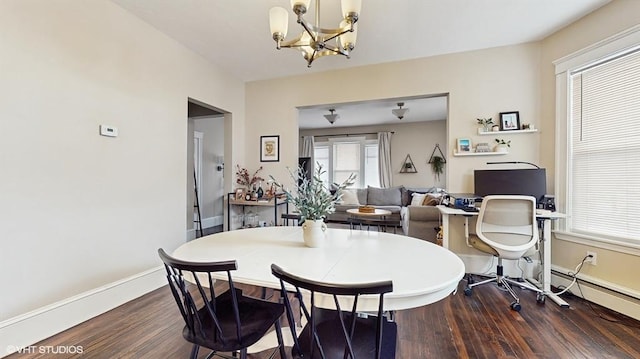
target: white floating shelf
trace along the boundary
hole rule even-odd
[[[486,156],[505,155],[509,153],[507,152],[454,152],[454,156],[458,157],[459,156]]]
[[[537,129],[516,130],[502,131],[483,131],[482,129],[478,128],[478,134],[481,135],[486,135],[507,134],[511,134],[530,133],[534,133],[538,131]]]

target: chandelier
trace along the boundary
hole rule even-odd
[[[328,120],[330,124],[334,124],[334,123],[339,117],[339,115],[335,113],[335,109],[331,108],[333,109],[329,109],[330,112],[331,113],[323,116]]]
[[[272,7],[269,12],[272,37],[276,41],[278,50],[282,48],[294,48],[300,50],[309,68],[315,59],[329,55],[342,55],[349,58],[351,52],[355,47],[357,31],[356,24],[361,5],[361,0],[341,0],[343,19],[337,29],[325,29],[320,27],[320,0],[315,0],[315,23],[311,24],[304,18],[311,0],[291,0],[292,8],[297,17],[297,21],[303,28],[301,34],[295,38],[284,42],[288,29],[288,11],[281,7]]]
[[[403,108],[404,104],[404,102],[398,102],[397,104],[399,108],[397,109],[392,109],[392,114],[396,116],[398,119],[402,120],[407,112],[409,111],[409,108]]]

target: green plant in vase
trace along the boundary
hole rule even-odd
[[[491,130],[493,124],[493,122],[492,118],[477,118],[477,123],[483,127],[483,131],[486,132],[492,131]]]
[[[307,246],[312,247],[318,247],[322,245],[324,234],[326,230],[326,226],[323,221],[326,216],[334,212],[336,203],[341,199],[343,190],[354,183],[356,176],[352,173],[345,181],[340,184],[335,183],[331,186],[337,190],[333,194],[322,180],[322,175],[327,172],[323,170],[321,165],[317,163],[315,171],[311,179],[307,178],[305,170],[300,167],[294,172],[287,168],[292,180],[297,184],[295,192],[288,190],[271,176],[274,182],[274,185],[285,193],[287,201],[295,206],[301,217],[303,233],[303,237]]]

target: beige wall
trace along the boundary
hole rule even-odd
[[[187,99],[191,97],[233,113],[233,122],[228,115],[228,134],[244,138],[244,84],[218,69],[109,1],[0,1],[0,161],[2,170],[0,212],[0,271],[4,276],[0,307],[0,321],[161,265],[155,251],[161,246],[171,251],[185,241],[185,216],[187,185]],[[117,139],[98,136],[99,124],[115,125],[120,130]],[[237,145],[224,151],[239,157],[244,154],[243,146]]]
[[[541,163],[548,168],[553,169],[555,150],[554,142],[555,126],[555,90],[556,82],[554,66],[552,62],[640,23],[640,1],[632,0],[615,0],[606,6],[547,38],[541,42],[541,77],[542,89],[541,96],[542,130]],[[557,239],[552,242],[553,264],[565,268],[573,269],[582,259],[585,255],[587,250],[598,252],[598,266],[586,266],[581,273],[602,281],[640,294],[640,281],[630,268],[640,268],[640,257],[638,251],[612,246],[605,247],[601,244],[583,244]]]
[[[446,151],[446,120],[439,121],[417,122],[378,126],[344,127],[313,130],[300,130],[300,136],[312,135],[316,136],[336,134],[355,133],[374,133],[374,135],[368,135],[367,139],[377,139],[375,133],[386,131],[396,132],[392,135],[391,142],[392,174],[393,186],[402,185],[406,187],[444,187],[446,182],[446,165],[445,172],[437,181],[430,166],[427,162],[436,144],[440,145],[443,152]],[[410,155],[418,173],[400,173],[400,169],[407,155]]]
[[[469,137],[475,142],[493,141],[493,137],[477,135],[476,117],[492,117],[497,119],[499,112],[518,110],[523,122],[530,122],[537,126],[540,121],[539,100],[539,64],[540,52],[538,44],[525,44],[516,46],[505,47],[371,66],[360,67],[348,70],[248,83],[246,88],[247,100],[247,119],[252,125],[246,128],[247,162],[249,167],[258,167],[258,144],[260,135],[277,134],[281,135],[281,162],[264,164],[266,173],[272,174],[278,178],[287,178],[284,165],[295,165],[298,151],[297,107],[328,103],[338,103],[435,94],[449,94],[449,108],[447,141],[441,144],[447,158],[447,188],[454,192],[472,191],[472,179],[473,169],[484,168],[487,159],[538,162],[539,134],[525,134],[501,136],[512,141],[511,153],[498,157],[452,157],[456,137]]]

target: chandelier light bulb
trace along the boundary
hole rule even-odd
[[[270,26],[271,32],[275,40],[279,40],[276,38],[278,37],[281,42],[286,37],[288,30],[288,14],[287,10],[281,7],[274,7],[269,10]]]

